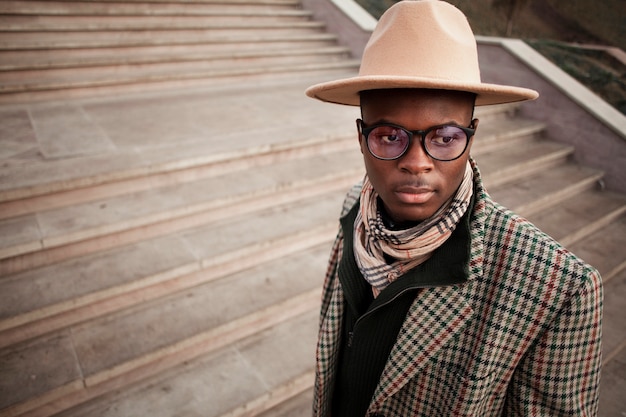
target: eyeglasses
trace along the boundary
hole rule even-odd
[[[451,124],[434,126],[424,130],[411,131],[397,125],[389,124],[379,124],[367,127],[361,119],[357,119],[357,127],[365,139],[369,151],[375,158],[383,160],[394,160],[399,158],[407,152],[411,141],[416,134],[420,136],[423,149],[431,158],[441,161],[451,161],[459,158],[466,150],[470,139],[475,132],[473,120],[469,128]]]

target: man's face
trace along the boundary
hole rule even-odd
[[[419,135],[415,135],[406,153],[396,160],[380,160],[370,154],[364,137],[360,135],[359,139],[367,173],[372,185],[382,200],[388,215],[397,223],[423,221],[431,216],[455,193],[463,178],[470,151],[471,139],[465,152],[460,158],[450,161],[440,161],[432,159],[422,147]],[[363,121],[367,126],[382,123],[389,123],[401,126],[409,130],[424,130],[436,125],[455,124],[466,127],[470,125],[473,112],[473,97],[467,94],[437,90],[405,89],[364,91],[361,96],[361,109]]]

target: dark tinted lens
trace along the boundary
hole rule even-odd
[[[409,133],[402,129],[392,126],[378,126],[371,130],[367,138],[368,147],[371,153],[375,156],[382,159],[393,159],[398,157],[407,149],[409,142]]]
[[[433,158],[441,160],[450,160],[458,158],[465,150],[468,139],[467,134],[460,128],[456,126],[440,126],[432,129],[427,132],[424,142],[426,148],[428,152]]]

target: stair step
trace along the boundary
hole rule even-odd
[[[98,392],[100,386],[109,384],[123,376],[125,385],[136,377],[144,378],[149,374],[190,360],[200,355],[213,351],[308,311],[314,312],[319,304],[319,293],[329,247],[329,243],[289,257],[282,256],[276,261],[148,303],[73,327],[71,331],[73,343],[69,346],[67,330],[61,330],[58,335],[32,340],[22,346],[5,349],[1,355],[6,363],[36,362],[34,355],[39,355],[44,345],[48,345],[50,365],[60,362],[68,369],[80,368],[80,373],[65,375],[60,382],[55,380],[44,386],[30,382],[31,375],[26,375],[14,367],[16,374],[10,377],[15,386],[28,385],[32,387],[25,403],[21,388],[5,398],[2,408],[10,406],[20,410],[26,410],[36,405],[38,395],[48,398],[62,388],[64,396],[71,395],[70,388],[81,391],[85,388],[75,380],[82,379],[86,388]],[[307,354],[290,365],[301,366],[312,361],[315,342],[309,339]],[[316,327],[310,325],[309,333],[314,339]],[[76,360],[76,368],[68,366],[68,361]],[[37,372],[50,371],[41,366]],[[268,363],[263,359],[261,366]],[[277,369],[272,372],[277,377]]]
[[[101,80],[96,83],[92,82],[76,83],[71,80],[66,80],[57,84],[39,84],[35,91],[30,90],[24,85],[6,90],[0,96],[0,104],[34,101],[48,101],[59,99],[105,96],[126,93],[136,93],[154,91],[163,91],[168,89],[201,88],[212,87],[219,88],[227,83],[245,83],[255,81],[259,83],[274,82],[278,79],[282,79],[289,83],[290,78],[295,80],[304,76],[330,74],[337,72],[355,71],[358,67],[359,61],[332,61],[328,62],[307,63],[298,65],[242,68],[235,70],[229,69],[181,74],[168,74],[146,78],[131,78],[111,80]],[[331,74],[327,78],[332,78]]]
[[[623,416],[625,412],[624,401],[624,392],[626,392],[626,379],[624,376],[624,369],[626,366],[626,343],[621,350],[616,354],[612,361],[607,364],[602,371],[602,381],[600,387],[600,396],[598,416],[603,417]]]
[[[230,73],[253,73],[263,69],[308,65],[320,62],[327,63],[346,59],[347,52],[346,48],[328,47],[322,48],[293,50],[260,51],[205,55],[190,55],[180,59],[173,57],[150,56],[126,62],[112,62],[97,66],[83,65],[83,63],[63,68],[47,68],[0,72],[0,93],[16,91],[58,88],[59,85],[76,86],[93,84],[98,85],[109,83],[128,83],[146,80],[167,80],[178,76],[182,78],[207,77],[213,74],[217,75]]]
[[[313,389],[309,388],[299,394],[259,415],[259,417],[300,417],[310,415],[311,413],[313,401]]]
[[[626,246],[626,216],[622,216],[605,227],[593,233],[585,238],[570,245],[568,249],[591,265],[598,269],[605,283],[609,282],[626,269],[626,260],[624,256],[624,249]]]
[[[494,187],[521,177],[527,176],[566,160],[574,151],[573,147],[546,140],[538,141],[528,140],[519,142],[484,153],[479,153],[474,156],[483,174],[483,180],[488,187]]]
[[[313,13],[300,10],[293,10],[288,12],[242,13],[216,13],[209,15],[121,15],[114,16],[106,15],[74,15],[66,16],[62,15],[8,16],[0,16],[0,21],[3,33],[16,32],[67,32],[90,31],[125,31],[148,30],[174,30],[197,29],[250,28],[248,27],[263,28],[271,25],[284,26],[290,26],[294,23],[306,27],[323,27],[320,23],[308,22]]]
[[[69,325],[122,306],[165,294],[175,288],[185,288],[219,278],[230,271],[234,271],[331,239],[335,234],[338,211],[345,193],[344,189],[309,200],[275,206],[263,211],[257,211],[254,216],[247,214],[219,223],[98,253],[88,256],[5,276],[1,279],[0,331],[4,331],[0,346],[43,332]],[[153,260],[149,266],[145,266],[146,260]],[[142,290],[140,299],[134,294]]]
[[[65,49],[95,49],[96,52],[105,48],[162,47],[167,48],[179,45],[185,46],[190,45],[231,45],[236,46],[243,43],[252,43],[259,45],[270,43],[283,42],[287,39],[294,41],[308,41],[312,40],[325,41],[336,41],[338,36],[322,32],[300,31],[291,31],[287,37],[284,33],[274,33],[267,30],[259,31],[241,31],[232,34],[215,31],[209,34],[200,32],[189,36],[180,36],[180,34],[162,34],[162,36],[145,36],[141,31],[135,34],[129,33],[125,36],[115,33],[107,35],[100,32],[94,36],[87,36],[83,34],[72,35],[71,37],[54,33],[46,34],[45,41],[41,38],[34,36],[30,40],[20,36],[14,36],[10,41],[3,36],[0,40],[0,51],[26,51],[30,50],[43,51],[49,50],[54,52]]]
[[[288,1],[229,1],[215,2],[187,1],[183,2],[163,1],[132,1],[123,3],[115,1],[32,1],[0,1],[0,14],[19,15],[97,15],[101,16],[134,15],[140,14],[145,15],[210,15],[226,13],[240,13],[241,15],[263,13],[301,13],[293,8],[301,6],[298,0]]]
[[[358,113],[357,109],[321,106],[304,96],[302,86],[325,79],[320,76],[300,76],[296,82],[284,77],[267,84],[246,82],[178,91],[171,97],[168,92],[134,95],[128,93],[117,100],[76,101],[67,103],[31,105],[26,109],[0,109],[0,124],[11,128],[4,142],[4,163],[0,170],[0,201],[8,201],[97,186],[162,174],[176,178],[170,184],[206,175],[205,170],[217,172],[227,166],[252,167],[259,156],[274,162],[274,155],[305,155],[328,148],[332,150],[346,149],[345,140],[354,141],[353,123]],[[301,113],[275,122],[276,115],[289,113],[294,105],[302,109]],[[153,178],[155,186],[170,180]],[[344,143],[337,148],[338,139]],[[321,125],[314,120],[325,120]],[[242,109],[233,113],[232,108]]]
[[[624,320],[624,313],[626,306],[626,269],[624,269],[607,282],[604,283],[604,287],[603,332],[603,364],[609,363],[619,355],[621,351],[626,350],[626,320]]]
[[[556,239],[563,245],[568,247],[598,230],[610,225],[626,213],[626,200],[623,196],[606,191],[592,190],[584,190],[576,195],[560,202],[546,210],[527,217],[544,232]]]
[[[491,187],[486,183],[486,190],[497,202],[523,216],[528,217],[556,204],[560,201],[572,197],[585,190],[593,188],[603,176],[602,172],[594,169],[577,165],[573,163],[565,163],[534,174]]]
[[[84,67],[125,65],[136,64],[147,64],[176,61],[192,61],[244,58],[285,54],[325,53],[348,54],[347,48],[335,46],[332,39],[320,37],[311,37],[307,39],[266,42],[244,42],[237,44],[203,44],[109,48],[87,49],[53,49],[46,51],[37,50],[11,51],[0,52],[0,71],[14,71],[43,70]],[[262,46],[262,51],[258,50]]]
[[[310,388],[314,377],[313,364],[318,315],[316,311],[311,311],[240,342],[234,346],[205,356],[191,363],[182,365],[164,375],[132,388],[121,395],[106,396],[89,404],[79,406],[59,414],[58,417],[73,417],[87,415],[101,417],[117,415],[147,415],[151,416],[194,415],[201,409],[204,417],[239,417],[257,415],[271,408],[282,401]],[[112,407],[110,401],[117,405]]]
[[[45,211],[30,215],[0,221],[0,230],[13,237],[9,242],[1,242],[0,257],[6,258],[25,254],[24,250],[38,245],[40,249],[50,249],[82,241],[83,251],[88,251],[86,240],[134,229],[140,229],[140,234],[147,235],[146,227],[195,215],[201,215],[204,221],[251,210],[250,204],[259,207],[275,204],[280,201],[289,201],[298,196],[319,193],[339,187],[345,189],[363,175],[361,156],[356,149],[352,152],[343,151],[302,160],[298,159],[256,168],[253,176],[248,176],[244,182],[240,171],[188,183],[153,189],[103,200]],[[169,233],[171,229],[161,227],[161,233]],[[121,243],[119,236],[116,243]]]
[[[95,178],[90,186],[85,177],[74,189],[55,191],[54,184],[41,184],[42,195],[10,201],[0,202],[0,225],[2,220],[69,206],[162,187],[173,186],[225,174],[274,164],[291,159],[295,159],[341,151],[354,152],[354,138],[339,138],[312,140],[273,146],[267,148],[249,149],[236,155],[231,154],[231,159],[220,160],[215,152],[211,155],[215,162],[211,163],[201,163],[206,161],[190,160],[187,167],[183,169],[174,169],[163,165],[161,173],[155,166],[152,173],[134,178],[124,178],[126,172],[109,172],[110,177],[117,177],[118,181],[100,183]],[[31,189],[13,189],[13,194],[20,192],[28,194]],[[66,187],[71,186],[72,181],[63,181]],[[198,148],[198,154],[202,154],[204,148]],[[183,161],[178,161],[177,166],[185,165]],[[48,194],[42,192],[47,189],[52,192]]]
[[[477,111],[476,116],[480,118],[481,122],[472,143],[472,155],[476,155],[480,153],[487,153],[501,147],[510,147],[523,142],[527,142],[533,140],[545,140],[544,134],[546,124],[531,119],[527,119],[520,117],[511,117],[507,115],[510,110],[510,106],[500,106],[497,110],[492,108],[498,106],[488,106],[492,107],[488,122],[482,123],[483,115]]]
[[[183,29],[167,28],[140,30],[112,30],[58,31],[3,32],[0,42],[0,49],[6,50],[25,49],[33,49],[69,47],[97,47],[102,45],[117,46],[129,46],[133,45],[185,43],[228,42],[239,42],[256,38],[275,39],[283,39],[320,33],[324,26],[318,22],[271,23],[273,24],[247,26],[244,19],[240,26],[230,25],[215,25],[194,29]]]

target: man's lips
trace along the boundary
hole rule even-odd
[[[434,193],[434,189],[428,186],[424,185],[402,185],[394,188],[394,193],[401,202],[408,204],[421,204],[425,203],[432,197]]]

